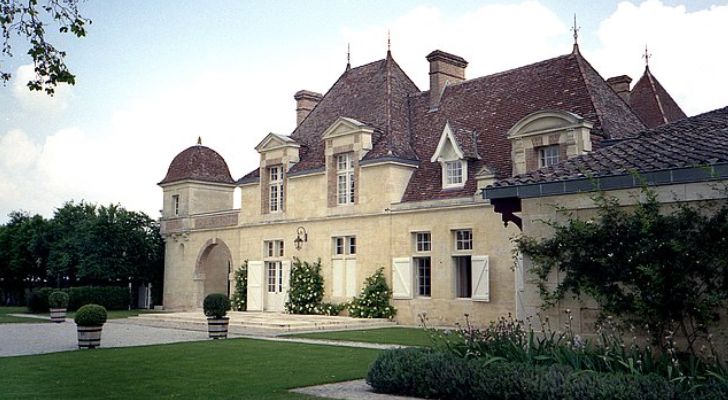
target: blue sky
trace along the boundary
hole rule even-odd
[[[174,155],[195,142],[198,137],[225,157],[236,179],[258,165],[254,147],[269,131],[288,135],[295,125],[293,93],[303,88],[324,93],[345,69],[347,43],[351,43],[353,65],[357,66],[385,56],[387,30],[391,30],[393,56],[423,91],[427,89],[427,66],[424,56],[436,47],[465,57],[469,62],[467,77],[476,77],[570,52],[572,15],[577,13],[582,52],[604,77],[627,74],[638,80],[645,62],[640,58],[645,44],[650,46],[652,71],[689,115],[728,105],[728,77],[723,73],[728,57],[721,49],[728,34],[728,1],[500,1],[209,1],[174,1],[85,1],[80,7],[92,21],[85,39],[58,36],[55,44],[68,52],[68,64],[77,76],[77,85],[61,88],[55,99],[27,92],[18,78],[0,89],[0,223],[11,210],[23,209],[48,216],[65,201],[73,199],[104,203],[114,202],[158,216],[162,191],[156,186]],[[22,43],[16,42],[15,57],[1,62],[20,79],[31,71]]]

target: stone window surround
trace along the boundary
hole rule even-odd
[[[267,167],[268,177],[268,200],[269,206],[268,211],[271,213],[279,213],[283,211],[285,202],[284,173],[283,166],[279,164]],[[272,195],[275,188],[276,196],[275,202]]]

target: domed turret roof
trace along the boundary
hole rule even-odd
[[[199,144],[188,148],[176,156],[171,163],[164,179],[159,184],[166,184],[189,179],[199,181],[228,184],[234,184],[227,164],[220,154],[213,150],[205,146]]]

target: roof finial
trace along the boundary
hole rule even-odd
[[[201,145],[202,144],[201,137],[202,136],[198,136],[197,145]]]
[[[351,52],[350,51],[350,43],[347,43],[347,62],[346,69],[347,71],[350,70],[351,66],[350,59]]]
[[[573,33],[574,43],[575,48],[578,47],[578,33],[580,29],[580,28],[577,24],[577,20],[576,13],[574,13],[573,20],[573,25],[571,29]]]
[[[388,56],[391,52],[391,33],[389,29],[388,28],[387,37],[387,50]]]
[[[645,45],[645,50],[643,56],[642,54],[642,58],[644,58],[645,62],[645,67],[648,68],[649,68],[649,60],[652,56],[652,54],[648,52],[648,48],[646,43]]]

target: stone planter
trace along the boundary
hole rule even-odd
[[[78,344],[79,348],[88,348],[92,349],[97,347],[100,345],[101,335],[103,325],[93,326],[77,326],[78,340]]]
[[[229,322],[229,317],[226,316],[221,318],[208,317],[208,327],[209,337],[213,339],[222,339],[227,338]]]
[[[59,323],[65,322],[67,308],[50,308],[50,319],[52,322]]]

